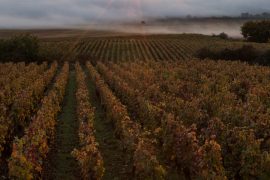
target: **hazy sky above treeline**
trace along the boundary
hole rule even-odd
[[[121,21],[126,20],[134,20],[139,21],[149,17],[183,16],[189,15],[202,16],[212,16],[227,15],[232,16],[239,15],[243,12],[257,13],[266,12],[270,12],[270,0],[0,0],[0,27],[12,28],[12,27],[43,26],[52,26],[75,25],[91,23],[96,23],[104,21],[108,21],[117,20]]]

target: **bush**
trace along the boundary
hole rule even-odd
[[[243,61],[247,62],[251,64],[255,64],[255,63],[263,65],[270,65],[270,50],[265,52],[262,52],[258,50],[252,46],[248,45],[245,45],[238,49],[230,49],[226,48],[218,51],[214,51],[208,48],[203,48],[198,51],[196,55],[198,58],[203,59],[210,58],[208,59],[219,60],[232,60]]]
[[[226,40],[230,38],[229,37],[226,33],[223,32],[217,35],[213,34],[212,37],[218,37],[218,38]]]
[[[217,57],[217,52],[212,51],[210,48],[205,48],[205,47],[203,48],[198,50],[196,54],[196,58],[197,57],[201,59],[207,59],[207,58],[215,60],[220,58]]]
[[[33,36],[29,35],[20,35],[14,37],[10,39],[0,41],[0,57],[1,61],[11,61],[15,62],[22,61],[28,62],[30,61],[34,61],[38,58],[39,54],[39,42],[37,38]]]
[[[225,40],[229,39],[229,36],[225,33],[223,32],[218,35],[218,37],[222,38],[220,39],[225,39]]]
[[[259,64],[266,65],[270,65],[270,50],[267,51],[261,55],[262,56],[257,57],[257,61]]]
[[[0,62],[7,62],[11,61],[14,62],[18,62],[23,61],[27,63],[32,62],[37,62],[61,60],[64,58],[70,60],[73,56],[72,51],[68,54],[66,53],[65,48],[62,47],[63,45],[56,42],[41,42],[36,36],[25,34],[21,35],[15,36],[9,39],[4,40],[0,40]]]
[[[265,43],[269,41],[270,35],[270,21],[268,20],[269,21],[263,20],[265,21],[250,21],[245,23],[241,28],[242,34],[246,40],[254,42]]]

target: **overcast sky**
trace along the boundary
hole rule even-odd
[[[265,11],[270,12],[270,0],[0,0],[0,27],[10,28],[15,27],[27,27],[32,26],[36,27],[45,26],[55,26],[87,24],[100,22],[106,20],[141,20],[147,17],[181,16],[184,16],[188,14],[205,16],[210,15],[238,15],[242,12],[260,13]]]

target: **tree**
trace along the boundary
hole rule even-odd
[[[16,36],[6,40],[2,40],[0,43],[0,55],[1,61],[11,61],[15,62],[20,61],[24,61],[28,62],[35,61],[38,59],[39,51],[39,42],[37,38],[37,37],[30,35],[25,34],[27,35],[22,35]]]
[[[250,21],[245,23],[241,28],[242,34],[246,40],[255,42],[264,43],[268,42],[270,37],[270,21],[265,20],[263,21]]]
[[[225,33],[223,32],[219,34],[218,37],[220,37],[220,38],[225,40],[229,39],[229,36]]]

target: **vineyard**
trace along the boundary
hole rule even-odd
[[[67,54],[81,59],[81,61],[59,61],[39,63],[0,63],[0,179],[145,179],[270,179],[270,67],[254,65],[236,61],[225,61],[201,60],[194,58],[194,53],[202,47],[209,46],[214,48],[243,46],[244,42],[222,40],[196,35],[179,35],[179,37],[128,37],[95,38],[80,41],[67,47]],[[269,45],[253,43],[256,48],[267,49]]]
[[[111,37],[87,38],[83,38],[77,41],[70,49],[69,53],[67,53],[66,57],[69,58],[73,56],[80,60],[84,59],[88,59],[112,61],[117,62],[121,61],[148,60],[170,60],[189,59],[194,56],[199,49],[206,47],[216,50],[224,48],[233,49],[238,48],[244,45],[251,45],[258,49],[262,50],[266,50],[270,48],[269,44],[264,44],[250,43],[233,40],[229,41],[202,35],[154,35],[150,36],[145,36]],[[58,46],[67,48],[69,43],[65,43],[61,42]]]

